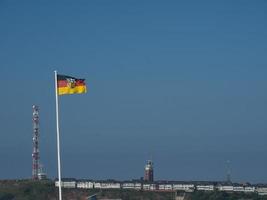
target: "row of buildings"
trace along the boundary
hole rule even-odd
[[[139,180],[125,181],[119,181],[111,180],[103,181],[87,180],[65,179],[61,180],[61,187],[66,188],[91,189],[117,189],[134,190],[153,191],[157,192],[158,191],[169,192],[182,191],[186,192],[203,191],[210,191],[233,192],[256,193],[260,195],[267,195],[267,185],[257,185],[245,184],[231,183],[230,181],[224,182],[202,182],[204,181],[196,182],[169,181],[154,181],[154,177],[153,162],[150,160],[148,160],[145,166],[144,173],[144,178]],[[55,181],[55,186],[58,187],[59,185],[58,181]]]
[[[62,188],[68,188],[91,189],[126,189],[133,190],[156,191],[167,191],[165,192],[178,191],[190,192],[199,191],[211,191],[238,192],[253,193],[255,192],[261,195],[267,195],[267,185],[260,185],[240,184],[234,183],[236,184],[231,184],[224,182],[190,182],[168,181],[145,182],[143,181],[125,181],[121,182],[121,181],[110,180],[104,181],[82,180],[68,179],[64,179],[61,183]],[[56,181],[54,186],[58,187],[58,181]]]

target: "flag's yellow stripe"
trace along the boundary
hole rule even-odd
[[[87,92],[87,89],[85,85],[81,85],[83,86],[77,86],[73,88],[69,87],[59,87],[58,90],[58,95],[70,94],[74,94],[85,93]]]

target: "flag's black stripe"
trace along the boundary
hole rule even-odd
[[[86,79],[79,79],[74,77],[63,75],[58,74],[57,77],[58,82],[60,80],[64,80],[71,79],[80,80],[84,81]]]

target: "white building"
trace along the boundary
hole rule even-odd
[[[217,187],[219,191],[224,191],[229,192],[233,191],[233,186],[226,186],[220,185]]]
[[[267,195],[267,187],[257,187],[256,190],[256,192],[260,195]]]
[[[243,186],[234,186],[233,189],[234,192],[244,192],[245,190]]]
[[[76,188],[76,181],[61,181],[61,187],[64,188]],[[55,186],[58,187],[59,187],[59,181],[55,181]]]
[[[123,189],[135,189],[135,184],[130,182],[128,183],[123,183],[122,186]]]
[[[122,186],[123,189],[130,189],[141,190],[142,186],[141,188],[141,183],[125,182],[127,183],[123,183]]]
[[[202,191],[213,191],[214,189],[214,185],[197,185],[196,188],[197,190]]]
[[[143,184],[143,190],[152,190],[150,191],[156,190],[156,184]]]
[[[172,184],[160,184],[158,185],[159,189],[160,190],[169,191],[173,189]]]
[[[99,182],[94,182],[94,188],[99,189],[101,189],[101,183]]]
[[[101,182],[101,189],[120,189],[121,187],[120,188],[120,183],[107,182],[103,182],[102,184]]]
[[[255,192],[255,187],[250,186],[246,186],[244,189],[244,192],[250,193],[251,192]]]
[[[84,181],[82,182],[77,182],[77,188],[78,188],[93,189],[94,187],[94,183],[90,181]]]
[[[142,184],[140,183],[135,183],[135,189],[137,190],[141,190],[142,188]]]
[[[173,184],[173,190],[184,191],[189,192],[193,192],[195,188],[194,185],[195,184]]]

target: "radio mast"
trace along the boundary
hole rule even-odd
[[[33,141],[33,145],[32,162],[32,179],[36,180],[38,179],[39,165],[39,110],[38,106],[34,105],[33,106]]]

